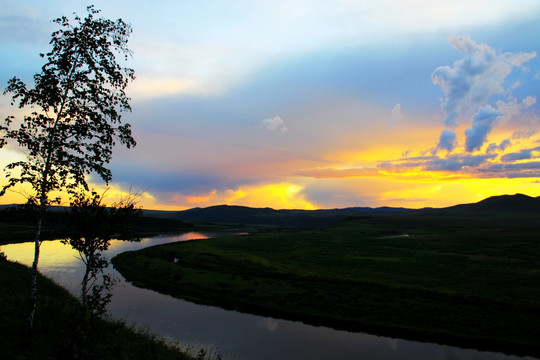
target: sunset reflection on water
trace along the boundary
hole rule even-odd
[[[183,234],[179,235],[167,236],[173,241],[186,241],[190,240],[207,239],[210,237],[200,232],[190,232]]]
[[[40,247],[39,265],[44,267],[55,266],[70,266],[81,260],[80,259],[77,252],[68,245],[63,244],[60,240],[43,241]],[[9,260],[18,262],[27,265],[31,265],[34,257],[34,242],[16,243],[15,244],[3,245],[0,248],[7,256]]]
[[[38,267],[40,271],[54,280],[67,288],[75,294],[79,293],[79,285],[83,275],[84,269],[84,265],[77,251],[71,248],[71,246],[63,244],[60,240],[48,240],[41,243]],[[134,251],[139,249],[162,244],[181,241],[186,241],[198,239],[207,239],[211,237],[215,237],[217,233],[189,232],[188,233],[164,235],[148,238],[144,238],[139,241],[133,241],[111,240],[108,251],[104,252],[105,257],[109,259],[120,253],[127,251]],[[21,243],[2,245],[0,251],[4,252],[9,260],[17,262],[29,266],[32,264],[34,257],[34,242]],[[109,266],[108,271],[121,276]]]
[[[179,234],[158,236],[149,238],[144,238],[139,241],[134,242],[117,240],[111,240],[109,249],[106,253],[107,257],[112,257],[124,251],[131,251],[152,246],[173,242],[206,239],[214,236],[214,233],[192,232]],[[77,252],[68,245],[63,244],[60,240],[50,240],[41,242],[39,262],[40,267],[59,267],[72,266],[81,261]],[[34,242],[25,242],[0,246],[0,251],[3,251],[8,257],[8,259],[27,265],[31,265],[34,257]]]

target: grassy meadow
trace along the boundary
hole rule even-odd
[[[120,254],[113,259],[114,266],[135,286],[146,287],[192,301],[253,313],[296,320],[344,329],[487,349],[522,354],[540,354],[540,224],[538,217],[474,216],[445,215],[435,212],[405,214],[386,214],[357,216],[320,230],[266,232],[243,236],[168,244]]]
[[[22,265],[0,258],[0,321],[0,359],[89,359],[139,359],[188,360],[194,358],[182,352],[176,347],[166,343],[150,333],[138,330],[121,322],[91,316],[84,311],[79,301],[67,291],[46,277],[40,276],[38,280],[39,291],[32,340],[28,342],[26,332],[26,319],[30,277],[30,269]]]

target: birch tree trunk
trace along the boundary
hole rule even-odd
[[[88,257],[85,262],[85,272],[81,285],[81,301],[84,308],[87,308],[87,304],[88,286],[88,281],[91,269],[90,263]]]
[[[40,240],[42,223],[43,221],[43,213],[41,209],[38,216],[36,232],[34,243],[34,259],[32,264],[31,273],[31,279],[29,303],[29,310],[27,320],[27,325],[28,333],[31,334],[33,327],[34,317],[36,308],[37,290],[37,285],[38,265],[40,249],[41,242]]]

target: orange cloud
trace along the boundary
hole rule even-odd
[[[450,206],[462,203],[470,203],[479,201],[491,196],[506,194],[522,193],[531,196],[540,196],[540,191],[537,181],[533,180],[513,179],[480,179],[470,178],[457,181],[449,181],[443,180],[427,182],[412,182],[409,184],[400,184],[399,188],[381,192],[379,196],[380,202],[392,206],[400,206],[417,208],[426,207],[443,207]]]
[[[380,174],[379,170],[372,168],[348,168],[344,169],[328,168],[319,168],[315,169],[298,170],[292,174],[294,175],[303,177],[322,178],[349,178],[360,177],[375,176],[379,176]]]
[[[314,209],[319,208],[315,204],[308,200],[302,192],[306,187],[291,183],[279,183],[275,184],[270,184],[250,185],[242,186],[236,189],[230,189],[223,191],[213,190],[206,194],[190,195],[179,198],[176,206],[183,208],[197,206],[202,206],[200,207],[222,204],[238,205],[254,207],[271,207],[275,209]]]
[[[187,203],[192,204],[208,203],[210,201],[214,198],[215,198],[217,194],[217,190],[213,190],[208,194],[187,196],[184,198]],[[177,196],[175,197],[176,201],[180,201],[180,198],[181,197]]]

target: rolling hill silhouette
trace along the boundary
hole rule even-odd
[[[476,203],[457,205],[445,208],[431,210],[431,213],[435,213],[440,215],[457,216],[503,216],[507,217],[518,216],[540,216],[540,197],[532,197],[521,194],[503,195],[490,197]]]
[[[378,215],[394,215],[409,214],[419,216],[450,216],[459,217],[480,216],[503,217],[540,217],[540,197],[532,197],[520,194],[489,197],[476,203],[462,204],[444,208],[431,208],[415,209],[384,207],[375,208],[367,207],[353,207],[338,209],[300,210],[277,210],[270,208],[255,208],[231,205],[220,205],[203,208],[194,208],[182,211],[143,210],[143,218],[154,218],[156,222],[161,219],[189,222],[256,225],[294,227],[324,227],[351,217]],[[0,209],[7,209],[16,205],[0,205]],[[54,210],[65,210],[65,207],[58,207]],[[186,228],[189,224],[181,224]]]
[[[536,198],[521,194],[494,196],[475,203],[457,205],[445,208],[435,208],[414,209],[383,207],[378,208],[358,207],[339,209],[307,210],[276,210],[269,208],[254,208],[242,206],[221,205],[204,208],[197,208],[176,212],[170,215],[179,220],[194,222],[263,225],[307,227],[327,226],[350,217],[366,215],[411,214],[423,215],[454,216],[540,216],[540,197]]]

